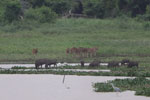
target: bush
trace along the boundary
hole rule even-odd
[[[84,13],[89,16],[100,18],[103,18],[104,16],[104,4],[103,6],[102,2],[99,1],[101,0],[85,0],[87,1],[83,2]]]
[[[150,5],[147,5],[146,10],[146,14],[150,14]]]
[[[35,28],[39,28],[40,27],[40,23],[36,21],[24,20],[22,21],[15,21],[9,24],[7,24],[1,25],[0,30],[1,30],[7,33],[14,33],[20,31],[27,30],[25,31],[30,31],[34,29]]]
[[[30,4],[31,4],[33,8],[39,8],[43,6],[49,7],[50,8],[59,15],[61,15],[67,12],[71,9],[72,1],[68,0],[28,0]]]
[[[138,15],[136,18],[137,21],[150,21],[150,14],[146,14],[142,15]]]
[[[57,18],[57,14],[50,9],[50,8],[43,6],[44,7],[33,9],[34,8],[30,8],[28,11],[25,12],[25,19],[29,20],[33,20],[37,21],[41,23],[44,23],[49,22],[47,23],[55,22],[56,18]]]
[[[92,86],[94,87],[96,92],[113,92],[113,89],[111,85],[107,83],[96,83]]]
[[[19,17],[21,13],[21,6],[19,2],[13,1],[9,1],[11,2],[8,2],[4,10],[4,14],[3,15],[4,21],[9,22],[10,23],[14,21],[19,20]]]
[[[136,91],[136,95],[139,95],[150,96],[150,80],[147,79],[142,77],[137,77],[139,78],[129,79],[116,79],[112,81],[108,81],[108,83],[95,83],[93,86],[96,92],[112,92],[113,90],[111,86],[110,87],[110,83],[114,83],[115,86],[119,88],[123,91],[127,90],[131,90]]]
[[[72,1],[68,0],[45,0],[45,6],[49,7],[55,12],[59,15],[61,15],[67,12],[71,9]]]

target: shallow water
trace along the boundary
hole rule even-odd
[[[62,70],[67,71],[82,72],[110,72],[110,70],[98,70],[86,69],[88,70],[82,69],[38,69],[41,70],[50,70],[61,71]],[[9,69],[15,66],[20,67],[26,67],[30,68],[31,67],[35,67],[35,65],[33,64],[0,64],[0,68],[4,68],[0,70],[2,70]],[[70,66],[76,66],[81,64],[79,63],[68,63],[60,64],[61,63],[57,64],[58,67],[62,67],[67,65]],[[18,71],[30,71],[31,69],[16,69]],[[89,63],[84,64],[87,66],[88,66]],[[37,69],[33,69],[31,70],[33,71]],[[13,70],[15,70],[14,68]]]
[[[0,64],[0,68],[10,68],[15,66],[22,67],[35,67],[35,64]],[[80,63],[62,63],[64,64],[58,63],[57,65],[58,67],[69,66],[80,66]],[[102,63],[99,65],[106,66],[107,66],[107,63]],[[90,63],[85,63],[85,66],[88,66],[89,64]],[[44,65],[43,64],[43,66],[44,66]]]
[[[150,100],[150,98],[148,97],[140,96],[136,96],[134,95],[134,91],[128,91],[120,93],[118,95],[115,93],[98,93],[93,91],[92,83],[99,82],[105,82],[109,80],[112,80],[117,78],[122,79],[127,77],[114,77],[94,76],[78,76],[68,75],[65,77],[65,81],[64,84],[62,83],[63,77],[62,75],[21,75],[17,74],[19,75],[0,75],[0,96],[1,100]]]

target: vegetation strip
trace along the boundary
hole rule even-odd
[[[140,78],[128,79],[116,79],[112,81],[110,81],[103,83],[95,83],[93,86],[96,92],[113,92],[114,90],[111,85],[110,83],[113,83],[115,86],[116,87],[120,88],[122,92],[127,90],[136,91],[136,93],[134,94],[139,95],[150,96],[150,80],[142,77],[138,77]]]
[[[74,69],[75,70],[79,69],[84,70],[89,70],[92,68],[86,67],[82,67],[82,68],[79,66],[74,67],[70,66],[66,66],[62,68],[58,68],[42,69],[29,68],[25,67],[14,67],[11,69],[0,69],[0,74],[58,74],[63,75],[61,74],[65,75],[63,74],[70,75],[84,75],[101,76],[126,76],[135,77],[133,76],[138,77],[150,77],[150,74],[149,67],[132,68],[127,68],[123,66],[124,67],[110,68],[109,68],[112,71],[108,72],[95,72],[89,71],[91,72],[75,71],[69,69]],[[91,70],[104,70],[108,69],[107,67],[96,67]]]

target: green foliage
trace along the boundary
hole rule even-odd
[[[146,14],[150,14],[150,5],[147,5],[146,10]]]
[[[113,92],[113,89],[111,85],[107,83],[103,84],[105,83],[96,83],[92,86],[94,87],[96,92]]]
[[[61,15],[67,12],[71,9],[72,1],[68,0],[45,0],[45,6],[49,7],[50,8],[55,12],[60,15]]]
[[[17,69],[15,70],[20,69],[34,69],[34,67],[29,67],[19,66],[15,66],[10,69]]]
[[[129,79],[115,79],[114,81],[110,81],[107,83],[96,83],[92,86],[94,87],[96,92],[112,92],[112,86],[111,88],[110,83],[114,83],[115,86],[119,88],[123,91],[127,90],[131,90],[136,91],[136,95],[141,95],[150,96],[150,80],[149,80],[145,78],[139,77],[141,78]]]
[[[116,17],[122,15],[127,15],[131,17],[134,17],[140,14],[141,15],[146,13],[146,9],[148,13],[149,11],[149,7],[150,1],[146,0],[85,0],[84,2],[83,0],[84,10],[85,14],[95,17],[101,18],[105,17],[103,18],[112,17]]]
[[[146,14],[142,15],[138,15],[136,18],[137,21],[150,21],[150,14]]]
[[[77,1],[72,3],[72,7],[71,10],[72,8],[72,13],[81,14],[83,13],[83,5],[81,1]]]
[[[150,30],[150,23],[145,22],[143,25],[144,29],[146,30]]]
[[[69,0],[29,0],[29,1],[33,8],[39,8],[43,6],[49,7],[50,8],[55,12],[60,15],[65,13],[69,11],[71,8],[71,4],[73,3]]]
[[[55,22],[56,18],[57,18],[57,14],[50,9],[50,8],[43,6],[40,8],[34,9],[32,8],[25,12],[25,19],[33,21],[33,20],[43,23],[49,22],[47,23]]]
[[[140,89],[137,91],[136,90],[136,95],[141,95],[150,96],[150,85],[145,85],[147,86]]]
[[[13,1],[9,1],[5,7],[3,17],[4,15],[3,19],[4,17],[4,21],[11,23],[11,22],[16,21],[20,19],[19,17],[21,13],[21,6],[19,2]]]
[[[83,3],[84,12],[86,15],[95,17],[102,18],[104,17],[104,3],[103,5],[101,0],[85,0]]]
[[[28,1],[32,6],[34,8],[42,7],[44,5],[45,1],[46,0],[28,0]]]
[[[91,17],[102,18],[112,18],[120,16],[125,15],[129,17],[136,17],[140,15],[140,17],[137,17],[143,20],[149,21],[150,6],[150,1],[148,0],[83,0],[82,2],[78,1],[64,0],[27,0],[32,7],[30,10],[32,9],[37,10],[35,9],[43,8],[43,6],[46,6],[48,10],[49,8],[60,16],[62,16],[68,13],[71,9],[73,13],[82,14],[82,13],[87,15]],[[10,23],[13,21],[17,21],[20,19],[20,15],[23,16],[23,15],[21,12],[21,6],[19,2],[19,0],[1,0],[0,3],[0,21],[3,22],[5,21]],[[43,18],[45,18],[44,16]]]

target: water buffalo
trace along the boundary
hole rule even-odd
[[[136,61],[131,61],[129,62],[127,67],[129,68],[136,67],[138,68],[139,63]]]
[[[47,67],[49,66],[53,64],[54,64],[55,67],[57,64],[57,60],[45,59],[39,59],[35,61],[35,68],[38,69],[41,65],[41,68],[43,64],[45,64],[45,68],[49,68]]]
[[[82,61],[84,60],[80,61],[81,65],[81,67],[84,67],[84,61]]]
[[[94,60],[96,61],[92,61],[89,65],[89,67],[98,67],[100,65],[100,61]]]
[[[45,64],[48,59],[39,59],[35,61],[35,68],[38,69],[41,65],[41,68],[43,64]]]
[[[56,59],[50,60],[51,59],[47,60],[46,65],[45,63],[45,68],[48,68],[48,66],[54,65],[55,68],[57,65],[57,60]]]
[[[120,62],[116,61],[112,61],[108,63],[108,67],[119,67],[120,66]]]

